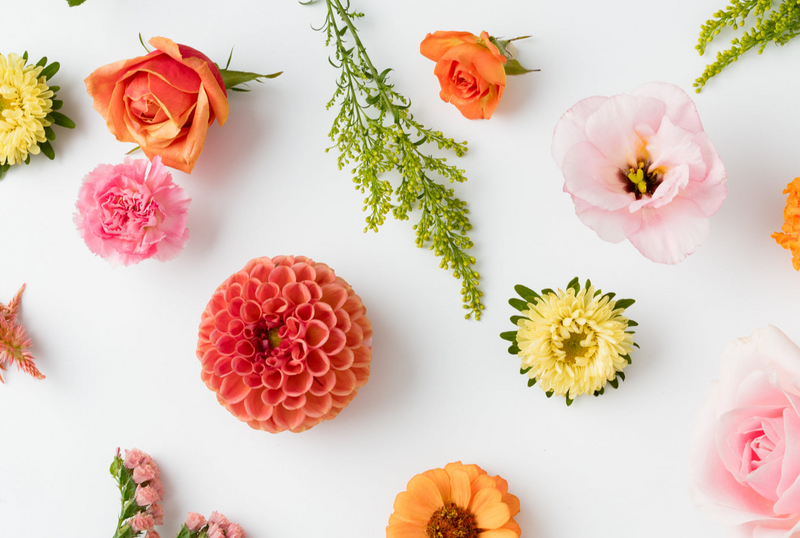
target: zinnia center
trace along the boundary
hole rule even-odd
[[[477,538],[478,531],[474,516],[469,510],[462,508],[451,502],[435,511],[432,515],[426,528],[426,533],[429,538]]]
[[[637,168],[631,167],[626,171],[621,169],[621,174],[627,178],[623,180],[627,191],[633,193],[637,200],[646,195],[651,197],[663,179],[659,169],[649,172],[650,163],[646,161],[639,161]]]

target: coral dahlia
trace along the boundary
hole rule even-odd
[[[499,476],[490,477],[487,472],[476,465],[466,465],[456,461],[441,468],[430,470],[415,476],[408,483],[407,490],[398,494],[394,504],[395,511],[390,517],[386,532],[388,538],[518,538],[522,532],[513,517],[520,512],[520,505],[517,497],[508,493],[508,483]]]
[[[202,365],[202,378],[208,388],[215,392],[220,403],[234,415],[254,428],[274,433],[284,431],[301,432],[335,416],[352,401],[360,387],[368,382],[372,352],[372,327],[361,299],[344,280],[326,265],[301,256],[281,256],[273,258],[263,257],[252,260],[240,271],[228,278],[215,292],[202,315],[197,352]]]

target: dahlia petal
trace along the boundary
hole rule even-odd
[[[425,476],[420,474],[412,478],[407,485],[407,491],[423,506],[432,512],[444,506],[443,498],[435,482]]]
[[[361,327],[363,336],[362,337],[364,341],[371,340],[372,336],[373,336],[372,325],[368,318],[365,316],[361,316],[354,322]]]
[[[470,481],[468,474],[463,470],[459,468],[449,472],[451,489],[450,497],[450,501],[462,508],[469,508],[471,494]]]
[[[331,409],[332,405],[332,398],[329,393],[321,396],[316,396],[310,393],[305,394],[306,399],[306,403],[304,407],[304,411],[309,417],[318,418],[325,416]]]
[[[642,216],[642,225],[640,229],[629,236],[630,242],[646,257],[659,263],[676,264],[695,251],[696,247],[704,243],[709,231],[709,222],[707,217],[693,201],[679,196],[666,206],[656,209],[645,208],[641,210]]]
[[[665,110],[665,104],[653,98],[628,95],[617,95],[609,98],[592,113],[587,119],[585,128],[588,142],[595,146],[608,160],[620,169],[626,169],[633,163],[637,162],[641,141],[635,131],[639,125],[648,125],[655,133],[660,126]]]
[[[227,408],[230,412],[240,420],[245,421],[245,422],[250,420],[249,414],[245,408],[243,401],[233,403],[222,400],[223,406]]]
[[[389,525],[386,529],[386,538],[426,538],[426,533],[424,527],[407,522],[398,522]]]
[[[347,338],[344,332],[341,329],[335,328],[330,331],[328,338],[322,346],[322,350],[329,356],[337,354],[343,349],[344,349],[347,342]]]
[[[253,345],[250,341],[246,340],[241,340],[237,343],[235,352],[238,357],[249,358],[255,356],[255,349]]]
[[[328,372],[331,366],[331,362],[328,356],[320,349],[313,349],[315,350],[310,350],[306,358],[306,367],[309,373],[316,377],[322,376]]]
[[[306,393],[311,386],[314,380],[313,376],[308,372],[305,371],[295,375],[288,376],[283,386],[284,390],[288,396],[296,397]]]
[[[673,124],[677,125],[694,133],[698,133],[704,131],[695,105],[690,96],[680,88],[672,84],[657,82],[651,82],[638,87],[632,93],[632,95],[655,98],[666,104],[665,112]]]
[[[274,283],[283,289],[285,285],[295,282],[296,277],[294,272],[290,268],[283,265],[280,265],[271,272],[269,277],[269,281]]]
[[[301,305],[307,303],[311,300],[311,293],[307,286],[302,282],[295,282],[286,285],[283,290],[283,295],[295,305]]]
[[[402,516],[412,521],[427,522],[435,510],[422,504],[410,493],[405,491],[398,494],[394,503],[394,509]]]
[[[212,371],[215,364],[221,357],[217,351],[212,347],[204,352],[201,358],[201,362],[203,366],[204,370]]]
[[[321,396],[331,391],[336,384],[337,378],[334,371],[330,370],[325,375],[321,376],[315,377],[309,392],[314,395]]]
[[[273,413],[273,408],[264,403],[262,397],[263,390],[252,390],[244,400],[245,409],[253,420],[262,421],[269,419]]]
[[[318,263],[314,265],[316,276],[315,282],[321,286],[325,284],[333,282],[335,279],[335,275],[333,271],[326,264]]]
[[[566,153],[574,146],[587,140],[585,129],[588,117],[602,105],[609,98],[598,96],[594,96],[580,101],[565,113],[560,119],[555,128],[551,151],[557,166],[561,169]]]
[[[332,308],[334,310],[340,309],[345,303],[348,297],[346,290],[338,284],[325,284],[322,287],[323,296],[322,294],[321,302],[329,304]]]
[[[309,290],[311,294],[312,301],[316,302],[320,300],[322,296],[322,290],[320,285],[315,281],[305,281],[304,283]]]
[[[298,306],[293,315],[299,320],[303,322],[309,322],[314,318],[315,314],[315,309],[312,304],[306,303]]]
[[[475,493],[468,508],[472,513],[477,515],[487,509],[492,505],[497,503],[501,503],[502,495],[498,490],[494,488],[494,481],[488,477],[492,485],[492,486],[481,489]],[[481,524],[479,527],[485,528]],[[473,481],[473,486],[475,482]]]
[[[510,529],[504,528],[498,528],[477,533],[479,538],[518,538],[520,534]]]
[[[255,279],[263,283],[267,283],[271,272],[272,268],[269,264],[265,263],[255,263],[251,268],[246,267],[245,269],[249,274],[251,278]]]
[[[363,330],[360,325],[357,323],[351,326],[351,330],[346,334],[346,343],[347,347],[353,348],[361,346],[364,339],[364,335]]]
[[[354,357],[354,362],[353,367],[359,367],[368,366],[371,361],[372,353],[370,347],[364,345],[353,349]]]
[[[278,426],[284,429],[292,430],[301,424],[305,418],[305,414],[300,409],[287,409],[282,405],[280,405],[275,407],[272,418]]]
[[[336,380],[334,387],[331,389],[330,393],[335,396],[343,396],[351,394],[355,390],[356,382],[356,378],[353,372],[349,370],[337,371],[339,370],[331,370],[334,372]]]
[[[213,370],[213,374],[221,378],[228,376],[233,372],[232,363],[232,358],[227,356],[219,359],[215,362]]]
[[[314,281],[316,277],[316,272],[313,267],[304,261],[296,263],[292,266],[292,269],[295,273],[297,282],[308,281]],[[300,259],[297,257],[296,261]]]
[[[272,299],[280,294],[280,289],[277,284],[270,282],[262,282],[256,292],[256,296],[257,300],[263,303],[270,299]]]
[[[351,322],[355,320],[365,313],[366,310],[360,297],[354,295],[349,295],[342,308],[349,315]]]
[[[310,349],[315,349],[323,346],[327,341],[331,333],[327,326],[318,320],[312,320],[306,324],[306,333],[305,340]]]
[[[247,301],[257,301],[257,291],[260,286],[262,282],[256,279],[250,278],[242,285],[242,297]]]
[[[216,340],[215,345],[216,349],[223,355],[231,355],[235,350],[237,342],[234,338],[226,334],[224,334]]]
[[[248,300],[248,301],[244,303],[240,311],[242,320],[248,324],[254,323],[262,318],[262,310],[260,305],[256,301],[252,300]]]
[[[242,377],[250,375],[253,371],[253,364],[248,360],[242,357],[237,356],[233,358],[230,362],[231,367],[236,374]],[[249,344],[249,342],[240,342],[240,344],[243,343]]]
[[[286,399],[286,395],[284,391],[280,389],[269,389],[269,388],[262,393],[262,399],[265,404],[272,406],[277,406],[282,403]]]
[[[475,512],[475,521],[477,526],[481,529],[493,530],[502,527],[510,518],[510,511],[508,506],[502,502],[498,501],[482,506],[479,511]]]
[[[230,323],[234,319],[227,310],[221,310],[215,315],[213,319],[215,328],[220,332],[224,333],[228,331],[228,327]]]
[[[225,291],[225,300],[228,304],[235,298],[240,297],[242,289],[241,284],[235,283],[230,285],[229,285]]]
[[[322,322],[329,328],[335,327],[336,323],[336,317],[334,311],[332,307],[326,303],[322,302],[318,302],[314,304],[315,308],[315,312],[314,315],[316,319]]]
[[[356,387],[359,388],[366,384],[369,378],[370,374],[370,367],[354,367],[350,369],[356,378]]]
[[[282,403],[283,407],[289,410],[294,410],[303,409],[306,404],[307,400],[306,396],[303,394],[296,396],[287,396]]]
[[[219,395],[230,404],[235,404],[241,402],[247,395],[250,391],[250,388],[242,381],[241,377],[234,375],[229,375],[231,376],[225,377],[220,387]]]
[[[355,353],[349,348],[343,348],[340,352],[335,355],[329,356],[330,360],[330,367],[336,370],[347,370],[352,367],[355,359]]]
[[[297,375],[305,370],[304,364],[300,361],[290,360],[283,363],[281,370],[287,377]],[[287,379],[285,377],[284,382],[284,387],[285,387]]]
[[[335,311],[336,319],[336,328],[337,328],[346,333],[350,330],[351,322],[350,315],[343,309]]]
[[[633,196],[624,190],[625,184],[620,175],[620,168],[617,164],[612,162],[588,141],[573,146],[566,154],[563,161],[562,170],[565,181],[563,190],[595,207],[606,210],[615,210],[627,207],[633,200]]]

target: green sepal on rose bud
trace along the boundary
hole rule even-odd
[[[518,52],[516,48],[511,42],[529,38],[532,36],[523,36],[505,40],[500,40],[494,37],[490,37],[491,43],[495,45],[503,56],[507,57],[507,61],[504,65],[505,74],[509,76],[523,75],[531,72],[540,71],[539,69],[528,69],[522,66],[520,62],[516,59]]]
[[[238,92],[248,92],[252,90],[240,87],[238,86],[254,81],[263,83],[262,79],[270,79],[275,78],[281,75],[283,71],[265,75],[249,72],[229,70],[233,52],[232,48],[225,68],[221,68],[216,64],[222,77],[226,89]]]

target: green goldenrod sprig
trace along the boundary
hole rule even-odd
[[[702,75],[695,81],[694,86],[698,94],[711,77],[715,76],[749,50],[757,47],[760,55],[771,41],[782,47],[800,33],[800,0],[782,0],[779,8],[773,9],[773,0],[731,0],[730,5],[714,14],[713,18],[703,25],[696,48],[700,55],[704,54],[707,45],[727,26],[731,26],[735,30],[744,27],[747,17],[753,14],[756,18],[755,25],[740,38],[734,38],[731,42],[732,47],[726,51],[718,52],[715,61],[706,67]]]
[[[426,144],[435,144],[438,148],[451,151],[461,158],[467,151],[466,142],[459,143],[437,131],[425,127],[412,117],[409,100],[397,92],[387,80],[391,68],[379,72],[373,64],[357,32],[354,21],[365,15],[351,9],[349,0],[326,0],[327,10],[325,21],[319,30],[327,33],[326,45],[336,48],[330,64],[341,70],[334,95],[327,105],[328,110],[339,104],[340,109],[329,134],[339,152],[338,163],[340,169],[353,164],[355,189],[366,195],[363,209],[367,214],[365,231],[376,231],[384,223],[389,212],[398,220],[407,220],[415,207],[422,214],[414,227],[417,247],[428,245],[441,260],[440,268],[453,270],[454,276],[462,281],[463,308],[469,311],[465,317],[479,319],[483,305],[481,301],[482,293],[478,288],[480,276],[473,268],[477,260],[466,252],[474,246],[467,234],[472,228],[465,202],[454,196],[454,191],[434,180],[439,175],[451,183],[467,181],[464,171],[447,163],[445,158],[435,157],[422,151]],[[381,175],[395,169],[400,173],[401,181],[396,188]]]

